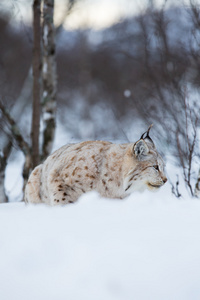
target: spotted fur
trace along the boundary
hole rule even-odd
[[[117,144],[104,141],[93,141],[83,142],[76,144],[69,144],[60,148],[48,157],[44,163],[36,167],[32,172],[27,183],[25,193],[25,201],[28,203],[44,203],[52,205],[72,203],[76,201],[82,194],[92,190],[99,192],[103,197],[116,198],[123,198],[137,190],[143,190],[147,188],[150,190],[156,190],[164,184],[167,180],[164,171],[164,162],[160,155],[157,151],[151,139],[141,139],[135,143]]]

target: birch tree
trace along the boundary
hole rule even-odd
[[[43,87],[42,110],[43,123],[44,127],[43,135],[42,159],[48,156],[51,151],[55,133],[55,129],[56,121],[55,123],[56,111],[56,102],[57,80],[56,66],[55,49],[55,31],[53,19],[54,7],[54,0],[44,0],[43,7],[43,67],[42,71]]]
[[[41,92],[41,78],[42,60],[41,37],[41,0],[34,0],[33,7],[33,58],[32,62],[33,76],[33,97],[32,120],[32,133],[31,131],[32,139],[32,168],[38,165],[40,160],[39,149],[39,144],[40,122],[40,114]]]
[[[0,101],[0,109],[9,126],[10,134],[11,137],[1,151],[0,156],[0,202],[6,202],[7,200],[4,187],[5,173],[5,169],[7,164],[7,160],[12,150],[12,139],[15,141],[19,149],[23,152],[25,159],[23,170],[24,188],[28,179],[30,173],[33,168],[40,163],[43,158],[44,160],[51,150],[50,146],[53,142],[55,130],[56,93],[57,83],[55,53],[54,30],[53,18],[54,4],[54,0],[33,0],[33,58],[32,63],[33,85],[32,93],[33,97],[32,114],[31,140],[30,144],[25,140],[22,133],[17,125],[17,120],[12,116],[12,112],[8,111],[2,101]],[[43,145],[41,148],[39,144],[40,131],[41,105],[44,124],[43,141]],[[42,86],[44,86],[43,93],[43,99],[42,96]]]

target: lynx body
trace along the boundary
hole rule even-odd
[[[156,190],[164,184],[167,180],[164,171],[164,162],[155,147],[153,142],[149,136],[149,129],[145,138],[141,137],[141,139],[135,143],[119,144],[115,144],[103,141],[93,141],[83,142],[76,144],[69,144],[62,147],[49,156],[45,161],[34,169],[31,174],[27,183],[25,193],[25,201],[29,203],[44,203],[52,205],[72,203],[76,201],[80,195],[89,191],[95,190],[105,197],[122,199],[134,191],[141,191],[147,188],[150,190]]]

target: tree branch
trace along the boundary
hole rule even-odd
[[[0,102],[0,108],[4,116],[10,125],[10,129],[12,133],[13,137],[15,140],[18,146],[22,152],[26,155],[30,152],[30,148],[28,144],[24,139],[15,121],[11,116],[8,111],[5,107],[1,101]]]

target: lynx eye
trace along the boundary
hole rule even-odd
[[[159,166],[157,165],[153,165],[153,168],[157,170],[158,172],[159,170]]]

